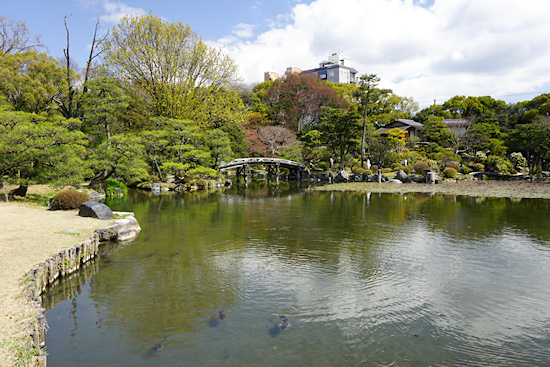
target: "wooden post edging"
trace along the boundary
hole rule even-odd
[[[98,229],[89,237],[75,246],[54,254],[43,262],[35,265],[26,274],[25,294],[34,306],[36,310],[35,316],[23,326],[28,326],[31,338],[28,347],[37,351],[37,355],[30,361],[29,366],[46,367],[47,362],[45,346],[45,333],[48,327],[45,315],[46,310],[42,306],[41,295],[47,287],[59,278],[69,275],[79,270],[81,266],[97,256],[99,252],[99,247],[102,241],[114,240],[119,241],[127,241],[136,238],[141,230],[139,224],[132,213],[121,213],[128,217],[116,220],[113,226]],[[106,232],[112,234],[112,236],[106,236]]]

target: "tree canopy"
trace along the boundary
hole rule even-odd
[[[132,91],[133,97],[141,99],[148,107],[151,116],[161,116],[169,118],[181,118],[194,119],[196,110],[202,102],[205,89],[228,88],[232,82],[237,81],[237,67],[234,61],[220,50],[207,46],[188,24],[164,22],[158,17],[151,15],[144,16],[128,16],[122,19],[118,25],[113,28],[109,40],[103,44],[104,58],[116,77],[123,81],[126,88]]]

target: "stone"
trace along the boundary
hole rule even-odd
[[[402,184],[404,183],[400,180],[396,179],[389,179],[385,182],[389,183],[398,184]]]
[[[409,176],[408,176],[405,181],[405,183],[419,183],[420,181],[420,176],[414,174]]]
[[[100,241],[127,241],[132,240],[137,237],[141,230],[141,228],[137,220],[132,214],[122,219],[116,219],[114,225],[104,228],[97,229],[95,232],[98,234]],[[118,215],[122,214],[117,212]]]
[[[404,170],[400,169],[397,173],[395,177],[395,179],[396,179],[402,182],[405,182],[407,175]]]
[[[107,205],[93,201],[88,201],[80,205],[79,210],[79,216],[86,217],[90,217],[97,218],[101,220],[109,220],[113,218],[113,213],[111,209]]]
[[[343,170],[339,172],[335,179],[336,182],[348,182],[349,178],[349,174],[345,171]]]
[[[156,195],[160,195],[160,194],[162,190],[162,186],[158,183],[153,183],[151,186],[151,192]]]
[[[105,198],[105,194],[102,194],[94,190],[92,192],[88,194],[90,199],[95,201],[96,200],[100,199]]]
[[[12,198],[15,196],[25,197],[28,189],[28,185],[20,185],[19,187],[10,191],[9,191],[8,195],[11,199]]]

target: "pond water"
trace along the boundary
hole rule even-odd
[[[419,194],[368,194],[298,190],[283,185],[277,189],[266,186],[246,190],[237,188],[222,192],[154,196],[149,193],[133,191],[125,201],[107,203],[115,210],[134,212],[143,229],[137,240],[122,245],[106,244],[99,259],[43,294],[49,328],[47,335],[48,366],[502,366],[550,366],[550,200],[489,199]],[[283,315],[288,319],[289,326],[282,329]]]

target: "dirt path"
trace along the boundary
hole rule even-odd
[[[34,310],[26,298],[22,294],[23,289],[21,281],[27,271],[31,269],[33,265],[42,262],[55,253],[79,243],[92,234],[95,229],[112,225],[111,221],[102,221],[97,219],[78,217],[78,210],[64,211],[49,211],[45,208],[39,208],[17,203],[10,203],[0,202],[0,367],[17,365],[23,354],[29,352],[22,347],[26,340],[26,334],[21,325],[34,315]],[[75,230],[79,234],[64,234],[59,232],[70,229]]]

